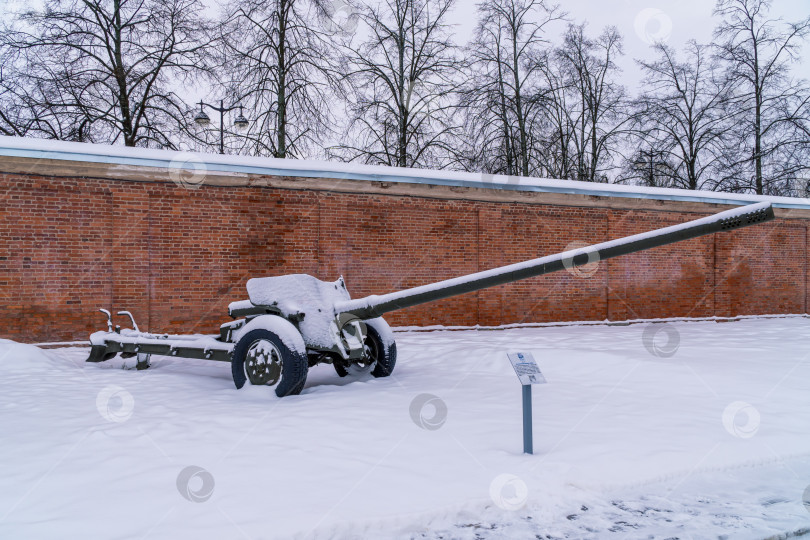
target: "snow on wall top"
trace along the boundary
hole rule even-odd
[[[403,168],[310,160],[283,159],[184,152],[15,137],[0,136],[0,156],[20,157],[165,168],[170,170],[187,169],[198,172],[203,171],[240,173],[261,175],[375,181],[398,183],[414,183],[466,187],[585,195],[609,197],[669,200],[723,204],[747,204],[766,201],[780,208],[810,209],[810,199],[762,196],[758,195],[607,184],[555,179],[515,177],[453,171]]]

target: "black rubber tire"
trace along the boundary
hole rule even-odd
[[[387,377],[392,373],[396,363],[396,344],[392,343],[388,348],[385,347],[383,339],[381,337],[381,332],[390,332],[390,328],[375,328],[371,322],[366,321],[367,333],[365,343],[377,350],[382,352],[377,362],[370,371],[358,374],[351,372],[353,366],[346,367],[341,361],[337,359],[333,362],[333,366],[338,376],[342,378],[351,374],[362,377],[370,372],[375,377]]]
[[[391,376],[396,365],[397,351],[396,344],[392,338],[388,344],[381,337],[381,333],[390,333],[390,329],[387,324],[381,319],[376,320],[366,321],[367,329],[367,334],[366,341],[372,340],[380,352],[376,364],[371,372],[372,376],[378,378]],[[374,327],[379,324],[379,328]]]
[[[336,360],[334,361],[333,362],[333,366],[338,376],[342,378],[348,376],[348,369],[337,360]]]
[[[357,377],[362,377],[368,374],[373,370],[373,366],[369,366],[366,368],[360,368],[358,369],[357,365],[353,364],[346,366],[340,361],[335,361],[337,362],[333,362],[333,366],[338,376],[342,378],[351,375]]]
[[[281,354],[282,366],[281,380],[276,384],[275,392],[278,397],[300,394],[305,385],[308,367],[306,351],[291,351],[275,333],[264,329],[255,329],[242,336],[234,348],[231,363],[233,380],[237,389],[242,388],[247,381],[244,365],[248,351],[252,343],[261,339],[272,342]]]

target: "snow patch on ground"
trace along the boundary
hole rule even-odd
[[[311,369],[303,394],[279,399],[264,386],[234,390],[228,363],[157,357],[148,371],[135,371],[133,359],[86,365],[87,347],[44,350],[0,340],[0,479],[0,538],[525,538],[761,538],[810,528],[810,514],[801,501],[810,482],[809,321],[800,318],[724,322],[673,322],[652,325],[519,328],[500,331],[397,332],[398,360],[394,376],[383,379],[339,379],[328,364]],[[550,383],[534,388],[535,456],[521,454],[520,388],[505,353],[509,351],[531,351]]]

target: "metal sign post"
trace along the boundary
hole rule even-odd
[[[524,453],[533,454],[532,413],[532,385],[537,384],[544,384],[547,382],[536,363],[531,353],[519,353],[508,353],[508,357],[522,385],[523,423]]]

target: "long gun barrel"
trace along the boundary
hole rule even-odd
[[[431,284],[378,296],[374,295],[354,300],[343,301],[335,304],[336,314],[347,313],[362,319],[372,319],[388,312],[487,288],[583,265],[596,261],[603,260],[718,232],[736,229],[772,220],[775,214],[770,203],[764,202],[733,209],[685,223],[544,257],[480,272]]]

